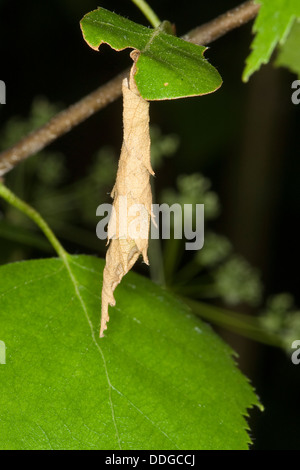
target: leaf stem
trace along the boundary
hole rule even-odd
[[[144,0],[132,0],[133,3],[138,7],[154,28],[158,27],[161,23],[160,19],[158,17],[147,2]]]
[[[176,283],[175,285],[171,287],[176,289],[184,285],[189,284],[189,282],[198,276],[199,274],[203,269],[203,267],[193,259],[194,260],[190,261],[183,266],[176,274]]]
[[[36,210],[26,203],[20,199],[2,183],[0,181],[0,196],[10,204],[22,212],[30,218],[40,228],[51,244],[58,255],[60,257],[65,261],[68,255],[68,254],[62,246],[48,225],[42,217]]]
[[[166,243],[164,251],[164,270],[166,282],[167,285],[172,285],[172,281],[177,268],[180,262],[182,255],[182,240],[180,239],[170,238]]]
[[[272,346],[283,348],[283,344],[280,338],[276,335],[272,335],[268,333],[260,326],[258,321],[249,315],[239,314],[236,312],[231,312],[203,302],[195,301],[182,297],[182,299],[192,310],[195,314],[205,319],[214,324],[222,327],[234,332],[235,333],[255,341]]]

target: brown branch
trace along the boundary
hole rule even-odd
[[[31,155],[36,153],[41,150],[62,135],[68,132],[74,127],[110,103],[116,100],[121,94],[121,87],[122,81],[129,72],[129,68],[104,85],[100,87],[73,105],[67,108],[50,119],[49,122],[20,140],[17,144],[0,154],[0,177],[7,173],[19,163]]]
[[[31,155],[36,153],[51,143],[59,137],[68,132],[74,127],[121,96],[121,86],[123,78],[128,75],[129,70],[126,70],[116,77],[79,101],[53,117],[50,121],[21,140],[15,145],[0,154],[0,177],[7,173],[19,163]],[[258,12],[259,6],[251,0],[246,2],[211,21],[191,31],[182,38],[197,44],[206,45],[224,35],[231,30],[236,28],[248,22],[255,17]]]
[[[212,42],[234,29],[237,28],[253,19],[257,15],[260,5],[254,3],[254,1],[248,1],[221,15],[215,19],[192,30],[182,38],[186,40],[197,44],[206,45]]]

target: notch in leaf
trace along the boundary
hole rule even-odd
[[[131,55],[136,62],[135,80],[140,94],[145,100],[162,100],[204,95],[216,91],[223,83],[218,71],[203,57],[206,47],[193,44],[165,32],[163,27],[152,29],[133,22],[103,8],[99,8],[84,16],[80,23],[84,39],[92,49],[98,50],[102,43],[107,43],[114,49],[118,51],[130,48],[137,52]]]

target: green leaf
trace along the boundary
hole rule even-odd
[[[96,51],[102,43],[107,43],[114,49],[118,51],[129,48],[140,52],[136,65],[137,70],[135,76],[136,83],[141,96],[148,100],[161,100],[203,95],[213,92],[221,86],[222,80],[216,69],[207,62],[203,55],[206,48],[188,42],[165,32],[165,24],[155,29],[144,27],[105,9],[100,8],[87,14],[81,21],[81,27],[85,41]]]
[[[258,16],[255,21],[253,30],[256,35],[251,45],[252,51],[246,61],[246,66],[243,73],[243,81],[247,81],[253,73],[259,69],[262,64],[268,63],[274,50],[278,44],[282,45],[284,44],[296,18],[300,18],[300,0],[258,0],[255,2],[261,4]]]
[[[276,66],[280,66],[288,68],[292,72],[298,75],[300,79],[300,47],[299,49],[300,41],[300,22],[295,22],[289,35],[286,41],[282,47],[280,47],[278,56],[277,57],[275,63]]]
[[[247,449],[250,442],[245,418],[248,408],[259,403],[248,381],[237,368],[232,358],[232,351],[208,326],[192,315],[188,308],[168,293],[146,279],[133,273],[128,274],[116,291],[117,307],[111,310],[111,319],[106,338],[99,340],[101,274],[104,264],[102,260],[86,256],[69,256],[66,265],[60,258],[16,263],[0,267],[0,340],[6,344],[6,365],[0,365],[0,449],[7,449],[237,449]]]

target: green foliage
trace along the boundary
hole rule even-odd
[[[192,315],[188,308],[174,297],[149,281],[130,272],[116,291],[117,305],[111,312],[111,326],[106,338],[99,340],[100,290],[103,261],[84,256],[68,256],[65,262],[59,259],[53,259],[16,263],[0,267],[0,312],[1,338],[7,347],[7,365],[0,367],[0,395],[1,449],[247,449],[250,442],[245,419],[248,408],[259,402],[247,380],[236,367],[232,358],[232,352],[209,327]]]
[[[253,306],[259,305],[262,297],[262,288],[259,276],[259,272],[254,268],[243,258],[239,256],[233,256],[218,268],[214,275],[215,279],[215,286],[217,294],[229,305],[237,305],[241,303],[246,303]]]
[[[112,147],[103,145],[96,153],[81,179],[75,183],[70,182],[69,173],[66,166],[66,160],[63,154],[46,149],[31,157],[17,166],[12,172],[8,173],[5,179],[8,186],[40,212],[51,225],[59,237],[95,252],[104,253],[105,246],[94,237],[96,220],[95,209],[101,200],[110,202],[109,194],[113,186],[117,165],[117,154]],[[0,220],[0,241],[1,245],[0,262],[7,262],[30,258],[32,254],[32,249],[37,249],[46,254],[52,253],[51,248],[28,218],[14,208],[0,201],[3,216]],[[48,102],[47,98],[37,97],[33,101],[28,115],[23,117],[16,116],[9,119],[1,130],[0,137],[0,150],[13,145],[20,139],[49,120],[60,108]],[[81,229],[77,228],[80,221]]]
[[[254,268],[241,256],[234,253],[232,245],[228,239],[206,229],[204,247],[195,253],[191,260],[181,269],[170,277],[168,281],[177,294],[196,299],[218,298],[229,306],[235,306],[243,303],[252,306],[258,306],[261,302],[263,288],[258,270]],[[207,221],[216,218],[220,212],[220,203],[217,194],[211,190],[211,181],[198,173],[189,175],[180,175],[177,179],[177,189],[167,189],[163,191],[163,201],[171,205],[177,203],[181,204],[183,209],[184,204],[192,203],[194,207],[198,204],[203,203],[205,207],[205,217]],[[179,255],[178,244],[177,247],[178,253],[173,253],[173,257],[178,259]],[[172,268],[176,270],[177,265],[173,264]],[[169,242],[174,244],[174,240]]]
[[[7,120],[5,126],[1,130],[0,149],[4,150],[15,144],[19,140],[31,132],[44,124],[52,118],[60,109],[60,105],[51,104],[45,97],[38,96],[33,99],[29,114],[25,119],[19,116],[15,116]]]
[[[197,261],[201,266],[209,268],[213,267],[218,264],[225,260],[232,251],[232,246],[229,240],[225,237],[220,235],[213,232],[208,232],[205,236],[205,246],[201,250],[196,253],[196,257]]]
[[[296,73],[300,77],[300,47],[299,49],[300,41],[300,25],[299,21],[295,22],[287,39],[285,43],[280,47],[278,55],[275,62],[275,65],[285,67],[289,69],[292,72]]]
[[[177,190],[169,189],[164,190],[162,196],[163,201],[171,205],[177,203],[182,205],[187,204],[193,204],[193,208],[197,204],[205,204],[205,219],[215,219],[219,214],[220,209],[219,200],[217,194],[210,190],[211,184],[210,180],[199,173],[194,173],[190,175],[179,175],[177,179]]]
[[[173,99],[191,96],[197,96],[213,92],[221,86],[222,80],[216,69],[210,65],[203,55],[206,47],[198,46],[166,33],[163,26],[153,29],[147,28],[102,8],[98,9],[87,14],[81,21],[81,26],[84,38],[93,49],[97,50],[103,42],[108,44],[114,49],[119,51],[128,48],[138,51],[139,55],[136,66],[135,80],[140,93],[145,100],[158,100]]]
[[[100,242],[94,235],[96,222],[95,209],[101,202],[111,202],[110,193],[113,186],[117,168],[117,154],[114,148],[108,145],[102,145],[93,157],[84,174],[76,183],[70,183],[65,157],[60,153],[45,149],[29,159],[21,163],[11,172],[6,175],[6,182],[10,188],[17,191],[20,196],[41,212],[61,239],[75,243],[83,248],[91,249],[97,253],[104,254],[105,244]],[[51,248],[29,219],[13,207],[0,201],[0,209],[3,213],[0,219],[0,241],[1,245],[0,262],[7,262],[30,258],[32,254],[32,249],[36,249],[46,254],[52,253]],[[29,114],[23,117],[15,116],[8,120],[0,133],[0,151],[13,145],[16,141],[46,122],[60,109],[48,102],[47,98],[37,97],[33,100]],[[179,137],[175,134],[163,135],[160,129],[156,126],[151,126],[151,156],[154,169],[160,168],[164,158],[171,158],[179,147]],[[79,221],[82,228],[78,228]]]
[[[173,156],[179,147],[179,139],[178,135],[174,134],[163,135],[160,128],[154,125],[155,126],[150,126],[151,146],[151,162],[154,169],[159,168],[162,164],[164,158],[168,158]]]
[[[251,45],[252,51],[246,61],[246,66],[243,73],[243,80],[247,81],[253,73],[259,69],[262,64],[268,63],[274,50],[278,44],[283,45],[285,42],[296,18],[300,18],[300,4],[299,0],[259,0],[255,3],[261,4],[258,16],[255,21],[253,30],[256,35]],[[300,49],[297,43],[297,52]]]
[[[276,295],[269,298],[265,309],[260,317],[260,321],[263,328],[271,334],[277,334],[281,339],[282,343],[288,354],[290,354],[292,342],[300,336],[300,311],[295,306],[293,297],[288,293],[282,293],[277,295]]]

